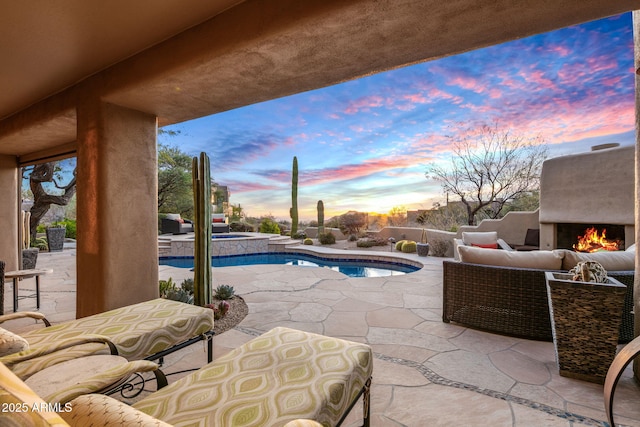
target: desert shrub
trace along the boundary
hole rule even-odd
[[[325,232],[327,233],[322,233],[318,235],[318,239],[320,243],[324,245],[335,244],[336,240],[334,234],[330,232]]]
[[[176,285],[173,281],[171,277],[167,280],[159,280],[159,291],[160,297],[161,297],[165,298],[167,294],[168,291],[176,289]]]
[[[255,230],[254,226],[248,223],[244,222],[231,222],[230,225],[230,231],[237,232],[254,232]]]
[[[66,228],[65,238],[77,239],[77,229],[76,220],[66,218],[62,221],[57,222],[57,225],[62,226]]]
[[[430,241],[430,254],[437,257],[445,257],[451,244],[453,244],[448,241],[440,239]]]
[[[348,239],[351,242],[357,241],[358,239],[358,238],[355,234],[351,234]]]
[[[369,248],[375,246],[375,242],[371,240],[367,240],[361,239],[362,240],[358,240],[356,246],[362,248]]]
[[[303,242],[304,245],[313,245],[313,240],[310,238],[305,238]]]
[[[270,218],[267,218],[263,219],[260,225],[259,231],[262,233],[280,234],[280,229],[277,223],[271,219]]]
[[[417,245],[415,241],[405,241],[401,247],[401,251],[404,253],[412,253],[416,252],[417,248]]]
[[[30,245],[30,246],[34,248],[38,248],[41,251],[46,251],[48,248],[48,243],[46,237],[37,237],[36,239],[32,239]]]
[[[182,289],[183,289],[188,292],[188,293],[193,294],[194,290],[194,280],[191,278],[187,278],[186,280],[185,278],[181,284]]]
[[[405,240],[401,240],[397,242],[396,241],[395,248],[397,251],[401,251],[402,249],[402,245],[407,241]]]
[[[291,237],[294,239],[305,239],[306,237],[306,233],[302,231],[298,231]]]

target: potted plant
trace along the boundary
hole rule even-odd
[[[560,375],[603,384],[608,368],[615,358],[626,290],[626,286],[615,279],[607,276],[607,272],[599,263],[592,261],[581,261],[567,273],[545,272],[553,338]]]
[[[66,233],[66,226],[61,222],[54,222],[50,227],[46,228],[46,232],[48,247],[49,252],[59,251],[63,250],[64,241]]]
[[[22,270],[35,269],[37,261],[39,250],[37,247],[31,247],[30,224],[30,212],[21,211],[22,227]]]
[[[427,241],[427,232],[424,226],[426,225],[427,221],[426,211],[424,211],[417,216],[416,221],[423,226],[422,231],[421,240],[417,244],[417,254],[420,256],[428,256],[429,251],[430,247],[429,243]]]

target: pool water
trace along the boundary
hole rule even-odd
[[[396,275],[401,275],[419,270],[418,267],[381,261],[353,260],[339,260],[323,258],[310,255],[293,253],[265,253],[261,254],[240,255],[217,257],[212,257],[212,267],[218,267],[237,266],[263,264],[269,264],[292,265],[304,267],[320,267],[329,268],[351,277],[378,277]],[[193,257],[161,257],[158,264],[182,268],[193,268]]]

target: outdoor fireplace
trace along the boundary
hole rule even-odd
[[[592,252],[604,250],[610,251],[621,250],[625,250],[625,226],[613,224],[587,224],[565,223],[558,223],[556,226],[556,245],[558,249],[568,249],[583,252]]]
[[[539,212],[540,232],[540,249],[566,249],[573,250],[578,241],[578,236],[584,236],[589,228],[595,228],[600,236],[605,229],[606,240],[618,243],[620,251],[635,243],[634,217],[635,183],[635,146],[605,146],[595,147],[589,152],[558,157],[546,160],[543,165],[540,186],[540,208]]]

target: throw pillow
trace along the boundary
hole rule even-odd
[[[468,263],[496,266],[550,270],[560,270],[562,266],[563,253],[559,251],[541,251],[523,252],[500,250],[490,250],[469,246],[459,246],[458,249],[461,261]]]
[[[11,332],[3,328],[0,328],[0,356],[4,356],[10,354],[16,353],[25,350],[29,350],[29,345],[27,341],[22,337]]]
[[[489,249],[496,249],[498,248],[498,244],[497,243],[489,244],[478,244],[472,243],[471,246],[473,247],[477,247]]]
[[[498,240],[497,232],[462,232],[462,239],[465,245],[484,245],[497,244],[497,238]]]
[[[224,223],[224,219],[220,218],[213,218],[212,222],[215,223]]]
[[[180,214],[174,214],[168,213],[170,214],[166,214],[165,218],[171,220],[178,220],[182,217],[181,216]]]

